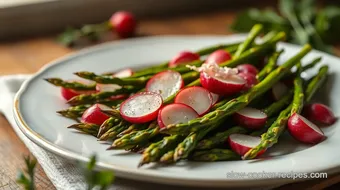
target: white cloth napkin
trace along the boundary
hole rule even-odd
[[[21,131],[14,120],[13,115],[13,99],[16,93],[19,89],[22,83],[30,77],[29,75],[12,75],[10,76],[4,76],[0,77],[0,111],[8,120],[14,130],[30,151],[36,158],[42,167],[49,178],[57,189],[64,190],[77,190],[86,189],[86,184],[83,179],[80,169],[76,167],[74,163],[47,151],[38,146],[28,139]],[[204,189],[204,188],[192,187],[182,187],[150,183],[117,178],[115,182],[110,189],[118,190],[157,189],[168,190],[172,189],[181,190],[195,190]],[[269,187],[264,188],[269,190]],[[205,188],[206,189],[213,189],[211,188]]]

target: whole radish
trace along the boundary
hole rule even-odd
[[[189,51],[183,51],[181,52],[171,59],[168,66],[171,68],[175,67],[181,64],[185,64],[190,62],[195,61],[200,59],[200,55]]]
[[[121,116],[127,121],[131,123],[145,123],[153,120],[157,118],[158,112],[159,110],[162,106],[163,102],[162,98],[159,94],[151,92],[140,92],[130,97],[121,104],[120,109]]]
[[[321,124],[330,125],[334,124],[336,122],[336,118],[334,115],[334,114],[331,109],[327,106],[323,104],[319,103],[315,103],[307,105],[304,108],[303,113],[307,119],[308,118],[310,120]]]
[[[217,50],[210,54],[207,58],[205,62],[208,63],[215,63],[219,64],[225,62],[229,60],[231,60],[232,57],[231,57],[230,53],[224,50],[220,49],[221,50]]]
[[[83,113],[81,121],[84,123],[88,123],[100,125],[106,120],[110,117],[101,111],[106,110],[111,110],[113,109],[109,107],[101,104],[94,104],[94,105],[90,107]]]
[[[257,146],[261,141],[261,139],[262,138],[253,136],[241,134],[233,134],[228,137],[228,141],[231,148],[234,151],[238,154],[242,156],[246,153],[251,149]],[[264,150],[263,150],[257,154],[257,157],[261,155],[266,151]]]
[[[250,64],[243,64],[239,65],[236,67],[240,73],[250,73],[254,75],[257,75],[258,71],[256,67]]]
[[[307,119],[300,115],[296,113],[295,113],[289,118],[288,123],[288,129],[291,135],[296,139],[301,142],[309,144],[316,144],[320,142],[326,138],[326,137],[322,131],[314,124]]]
[[[123,11],[119,11],[115,13],[114,13],[110,19],[110,25],[111,25],[113,30],[117,32],[118,36],[119,36],[122,38],[126,38],[131,36],[135,34],[137,23],[135,18],[134,15],[129,12]]]
[[[248,90],[259,82],[257,78],[256,79],[256,75],[254,75],[251,73],[246,73],[242,72],[244,73],[239,73],[238,75],[243,78],[246,82],[244,87],[243,90]]]

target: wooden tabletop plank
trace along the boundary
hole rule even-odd
[[[77,51],[90,45],[87,42],[75,48],[67,48],[55,42],[55,35],[50,36],[33,38],[6,42],[0,44],[0,75],[23,73],[34,73],[47,63],[68,53]],[[232,33],[227,29],[235,15],[236,11],[230,11],[228,12],[222,12],[208,13],[197,15],[187,15],[182,17],[149,19],[140,21],[139,32],[140,36],[186,34],[190,35],[203,34],[211,34],[226,35]],[[15,182],[15,178],[17,169],[23,166],[22,154],[29,154],[29,152],[22,142],[18,138],[4,117],[0,116],[0,182],[0,189],[19,189],[19,187]],[[328,186],[340,182],[340,176],[335,176],[327,180],[313,180],[292,185],[283,186],[279,189],[290,189],[293,187],[300,189],[304,189],[310,187],[315,189],[324,188]],[[37,184],[40,189],[55,189],[39,165],[37,172]],[[103,36],[102,41],[107,41],[118,40],[115,36],[109,33]],[[340,47],[336,51],[340,54]]]

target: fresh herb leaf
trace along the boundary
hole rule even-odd
[[[26,169],[19,171],[19,172],[17,176],[17,182],[23,186],[25,190],[35,190],[34,178],[34,174],[35,168],[37,161],[29,156],[25,157],[24,156],[25,164]]]

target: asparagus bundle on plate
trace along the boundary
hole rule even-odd
[[[115,149],[124,149],[128,151],[142,153],[142,158],[138,166],[153,162],[170,164],[183,159],[202,161],[212,161],[231,160],[243,158],[250,159],[257,157],[277,142],[280,135],[287,127],[293,136],[302,142],[314,144],[324,139],[324,135],[320,129],[301,114],[304,103],[309,101],[327,75],[328,67],[323,65],[318,74],[310,80],[305,88],[301,72],[314,67],[322,58],[317,58],[305,66],[301,66],[301,60],[312,48],[307,44],[302,49],[282,64],[277,64],[278,57],[283,54],[283,50],[276,51],[277,43],[285,39],[285,32],[272,32],[264,37],[262,43],[256,43],[255,39],[261,34],[263,26],[255,25],[243,42],[232,44],[220,44],[204,48],[195,52],[185,51],[181,52],[170,60],[158,65],[135,71],[129,68],[118,72],[108,72],[101,74],[85,71],[74,73],[80,77],[86,79],[86,82],[79,80],[65,80],[58,78],[49,78],[45,81],[61,88],[61,94],[71,107],[57,112],[62,116],[79,121],[68,127],[94,136],[103,141],[113,141],[108,150]],[[313,117],[328,124],[335,122],[332,113],[329,109],[320,117]],[[318,110],[328,108],[313,104],[308,110],[309,117],[314,115]],[[301,130],[312,135],[306,139],[298,132]],[[294,80],[294,90],[281,90],[290,88],[289,80]],[[251,145],[241,143],[245,140],[250,141]],[[294,66],[298,68],[296,72],[291,71]],[[262,99],[267,100],[268,104],[263,103]],[[273,98],[267,96],[274,93]],[[223,147],[227,141],[229,146]],[[256,137],[262,134],[262,138]]]

